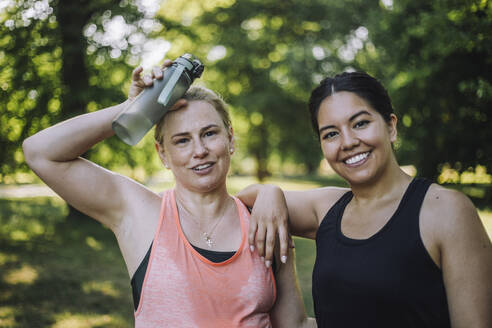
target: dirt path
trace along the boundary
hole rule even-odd
[[[30,184],[28,185],[0,185],[0,198],[20,198],[39,197],[43,196],[44,197],[48,196],[49,197],[59,197],[55,192],[45,185],[39,184]]]

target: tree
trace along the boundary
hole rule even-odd
[[[442,164],[449,163],[460,171],[481,164],[492,170],[492,163],[490,159],[492,134],[490,127],[492,90],[491,81],[491,50],[492,11],[488,1],[392,1],[370,2],[357,0],[345,1],[267,1],[244,0],[240,1],[221,1],[213,8],[204,8],[204,13],[193,21],[202,42],[208,39],[210,53],[220,45],[225,51],[225,56],[213,64],[219,78],[213,84],[225,94],[243,115],[249,118],[250,128],[248,151],[256,158],[259,178],[264,176],[265,161],[278,149],[282,158],[304,163],[309,169],[317,166],[319,151],[308,131],[305,110],[309,93],[320,78],[347,70],[363,70],[380,79],[388,89],[401,120],[401,138],[397,154],[403,164],[415,164],[420,175],[435,179]],[[224,77],[228,84],[222,85]]]
[[[492,171],[490,113],[492,95],[491,78],[491,9],[487,0],[453,1],[364,1],[288,0],[280,2],[272,0],[215,0],[205,1],[195,0],[164,2],[157,17],[145,13],[140,2],[122,1],[118,4],[105,0],[75,2],[23,0],[4,5],[0,14],[0,100],[2,107],[0,138],[0,167],[4,175],[22,168],[23,159],[19,143],[25,137],[70,115],[107,106],[122,100],[131,69],[137,64],[142,53],[143,41],[150,37],[165,37],[171,46],[167,57],[173,59],[185,52],[192,52],[206,63],[206,71],[199,81],[220,92],[233,107],[236,122],[240,122],[246,154],[255,158],[257,177],[262,179],[270,173],[273,161],[301,163],[307,173],[315,172],[321,157],[318,144],[310,130],[307,103],[310,92],[321,78],[347,70],[363,70],[380,79],[388,89],[400,119],[401,140],[397,146],[397,155],[403,164],[416,164],[420,175],[435,177],[443,164],[449,163],[461,171],[479,164]],[[150,138],[131,150],[118,140],[108,140],[97,147],[89,156],[105,166],[134,168],[142,163],[150,174],[157,167],[149,150]],[[126,27],[117,39],[108,40],[105,34],[113,22]]]
[[[372,56],[370,48],[355,59],[361,67],[373,72],[380,77],[388,88],[402,123],[400,127],[402,141],[399,153],[403,162],[415,164],[420,175],[432,178],[438,177],[440,167],[447,162],[459,171],[481,164],[487,167],[488,171],[492,171],[491,153],[492,130],[490,124],[492,117],[492,35],[492,9],[487,1],[396,1],[391,5],[372,12],[367,22],[371,40],[375,47]]]
[[[319,79],[324,56],[312,51],[326,45],[326,49],[334,47],[330,43],[350,32],[352,28],[357,27],[354,22],[338,16],[329,9],[337,4],[324,1],[265,1],[244,0],[240,1],[216,1],[205,5],[198,2],[186,3],[189,7],[194,9],[194,13],[183,13],[184,8],[175,8],[181,15],[168,8],[161,13],[167,18],[179,21],[184,17],[193,22],[190,27],[196,35],[193,44],[197,44],[194,51],[202,54],[209,60],[205,73],[208,84],[225,96],[249,126],[246,143],[248,154],[256,158],[256,177],[261,180],[269,174],[268,162],[272,155],[276,155],[283,161],[292,161],[303,164],[306,172],[313,173],[318,168],[321,157],[319,146],[311,132],[310,122],[307,113],[307,100],[310,91]],[[344,63],[337,59],[330,63],[333,70],[344,68]],[[329,33],[329,41],[318,37]]]
[[[131,71],[138,63],[143,52],[143,46],[149,35],[163,27],[153,20],[142,4],[124,1],[117,3],[108,0],[58,1],[19,0],[5,3],[0,14],[0,82],[2,111],[0,137],[0,163],[1,171],[0,178],[20,170],[26,170],[21,147],[22,139],[63,119],[112,105],[125,99]],[[115,138],[109,139],[98,146],[86,156],[109,168],[125,166],[131,168],[142,166],[152,173],[159,166],[152,160],[151,137],[137,147],[130,148]],[[141,179],[145,176],[134,175],[133,177]]]

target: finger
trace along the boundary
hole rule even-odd
[[[172,65],[173,62],[171,60],[167,59],[163,62],[162,67],[162,69],[166,68]]]
[[[265,253],[264,252],[265,241],[266,233],[266,229],[264,225],[260,223],[259,222],[257,229],[255,238],[257,251],[260,257],[264,258]]]
[[[162,79],[163,75],[162,73],[162,69],[158,67],[153,67],[153,77],[155,77],[157,79]]]
[[[250,249],[253,253],[254,249],[255,235],[257,231],[257,224],[256,219],[255,221],[251,215],[250,220],[248,236],[248,242],[250,246]]]
[[[132,80],[134,81],[138,81],[140,79],[140,75],[143,70],[143,68],[144,67],[140,66],[136,68],[135,68],[132,73]]]
[[[276,230],[274,226],[269,224],[266,234],[265,248],[266,246],[265,253],[265,264],[267,268],[271,266],[272,261],[273,257],[274,246],[275,244]]]
[[[149,86],[153,85],[153,80],[151,76],[147,74],[148,75],[145,75],[142,79],[145,85],[145,86]]]
[[[280,258],[282,263],[286,263],[288,254],[289,240],[289,235],[287,230],[284,226],[280,226],[278,229],[278,233],[280,245]]]
[[[188,103],[186,99],[179,99],[171,108],[170,110],[177,110],[181,108],[185,107],[189,104]]]
[[[289,232],[289,237],[288,239],[289,243],[289,247],[292,249],[296,248],[295,247],[295,243],[291,235],[290,234]]]

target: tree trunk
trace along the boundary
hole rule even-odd
[[[62,83],[63,87],[62,102],[62,119],[66,119],[84,113],[88,102],[88,94],[89,88],[88,75],[85,63],[86,41],[83,35],[83,28],[87,24],[87,20],[90,15],[84,12],[84,5],[77,1],[59,1],[57,8],[58,12],[57,17],[59,21],[59,28],[62,52]]]
[[[61,111],[61,120],[65,120],[72,117],[85,113],[89,99],[88,94],[89,88],[88,75],[85,63],[86,41],[83,35],[83,29],[90,15],[87,11],[87,5],[86,1],[59,1],[56,7],[58,12],[56,16],[59,22],[59,30],[61,42],[62,54],[62,70],[61,78],[62,82]],[[88,219],[86,215],[69,205],[69,211],[68,218],[75,219]]]
[[[265,178],[271,175],[268,169],[268,144],[266,141],[269,137],[268,131],[264,125],[261,125],[251,130],[252,135],[254,135],[254,141],[251,145],[250,150],[254,157],[256,161],[256,174],[257,180],[261,182],[265,180]]]

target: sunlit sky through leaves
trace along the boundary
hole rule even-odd
[[[137,25],[128,24],[122,15],[111,16],[111,13],[104,13],[102,22],[103,28],[101,32],[94,23],[87,26],[84,32],[85,36],[91,40],[97,45],[111,47],[110,57],[114,59],[119,58],[124,50],[128,50],[132,56],[129,63],[136,66],[141,65],[146,69],[159,64],[171,47],[171,44],[163,38],[148,39],[146,33],[162,30],[162,25],[153,19],[159,8],[160,0],[139,0],[136,4],[140,12],[144,13],[144,17],[138,21]],[[95,47],[89,46],[88,52],[95,51]],[[126,5],[125,0],[122,0],[121,5]]]
[[[146,33],[159,31],[163,28],[154,18],[162,2],[158,0],[137,0],[135,4],[143,16],[135,25],[127,23],[122,15],[113,15],[108,11],[102,14],[102,28],[93,23],[86,26],[84,32],[89,42],[87,49],[88,53],[93,53],[100,47],[108,47],[110,57],[116,59],[120,57],[123,51],[129,50],[131,55],[130,60],[131,65],[141,65],[146,69],[158,64],[161,62],[171,47],[171,44],[163,38],[150,39],[146,37]],[[12,29],[18,26],[28,26],[34,20],[56,19],[53,15],[53,0],[37,0],[39,1],[28,0],[23,3],[23,9],[20,16],[20,20],[16,22],[11,18],[2,23],[8,28]],[[21,5],[18,2],[11,0],[0,0],[0,14],[12,7]],[[119,6],[126,6],[130,2],[127,0],[121,0]]]

